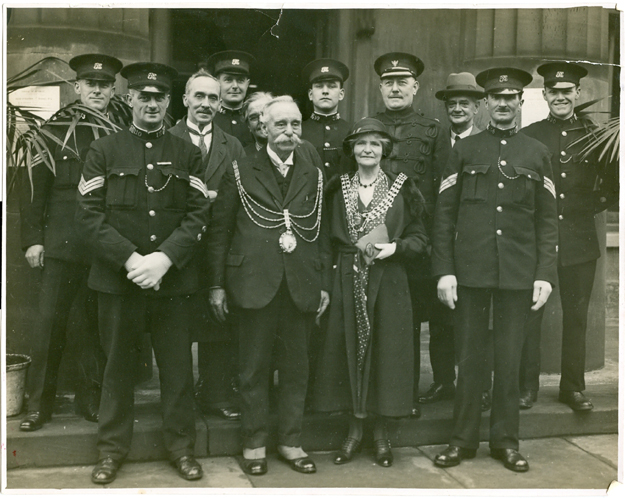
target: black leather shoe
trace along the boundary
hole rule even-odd
[[[382,439],[374,441],[375,453],[375,459],[378,465],[385,467],[390,467],[393,463],[394,459],[393,455],[391,451],[390,442],[385,439]]]
[[[507,469],[517,472],[525,472],[529,470],[529,465],[526,459],[517,451],[513,449],[491,449],[491,457],[502,461]]]
[[[241,412],[234,408],[214,408],[209,411],[215,414],[226,420],[231,421],[237,421],[241,419]]]
[[[481,405],[481,412],[485,412],[491,409],[492,403],[492,399],[490,390],[487,390],[482,392]]]
[[[240,465],[242,469],[245,473],[249,475],[253,475],[257,476],[266,474],[268,469],[267,464],[267,458],[255,459],[247,459],[242,457],[240,460]]]
[[[582,392],[568,391],[559,391],[559,401],[566,404],[575,411],[589,411],[594,408],[591,402],[586,397]]]
[[[113,482],[117,476],[117,472],[121,466],[121,462],[110,457],[105,457],[107,458],[100,459],[94,468],[91,474],[91,479],[94,484],[107,484]]]
[[[347,463],[353,459],[354,454],[360,452],[361,448],[361,441],[351,437],[347,437],[343,442],[341,448],[337,453],[334,458],[334,463],[338,465]]]
[[[422,413],[420,408],[418,405],[414,405],[411,411],[410,417],[413,418],[420,418]]]
[[[193,456],[185,455],[173,461],[172,464],[177,469],[178,473],[183,479],[188,480],[196,480],[200,479],[203,475],[203,471],[201,466]]]
[[[86,421],[97,423],[99,419],[99,410],[96,404],[92,403],[83,406],[77,405],[76,410],[78,414],[84,417]]]
[[[532,408],[534,403],[537,399],[537,391],[533,390],[525,390],[521,392],[519,400],[519,409],[528,409]]]
[[[451,467],[459,465],[462,460],[475,458],[477,450],[475,449],[469,449],[451,445],[449,445],[446,449],[435,457],[434,464],[440,467]]]
[[[42,428],[44,423],[51,421],[51,416],[43,412],[39,411],[37,412],[28,412],[24,419],[20,422],[20,430],[29,432],[38,430]]]
[[[419,403],[424,404],[434,403],[440,401],[449,399],[453,399],[455,395],[455,387],[453,383],[447,384],[432,383],[426,393],[418,398]]]
[[[290,460],[283,456],[282,454],[278,453],[278,457],[283,461],[289,464],[293,470],[302,473],[307,474],[311,474],[316,472],[316,467],[313,460],[309,456]]]

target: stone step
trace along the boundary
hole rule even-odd
[[[19,431],[20,416],[7,419],[7,468],[79,465],[89,465],[96,462],[97,425],[69,413],[57,415],[41,430],[29,433]],[[558,386],[541,387],[538,403],[531,410],[521,411],[520,435],[522,439],[588,434],[616,433],[618,420],[618,394],[616,385],[590,385],[587,392],[595,407],[593,411],[581,414],[576,413],[557,401]],[[452,400],[429,405],[422,405],[422,418],[394,420],[388,425],[393,447],[447,444],[452,427]],[[144,396],[136,406],[134,433],[128,461],[162,460],[166,458],[160,430],[161,420],[157,397]],[[241,446],[239,422],[228,422],[213,416],[197,415],[196,420],[197,437],[196,452],[197,457],[232,455],[239,454]],[[338,448],[347,431],[347,415],[310,414],[306,416],[303,433],[303,447],[310,451],[332,450]],[[488,441],[489,411],[482,416],[481,440]],[[370,426],[364,437],[371,444]],[[276,420],[272,420],[272,439],[275,435]],[[271,440],[269,447],[273,447],[275,440]]]

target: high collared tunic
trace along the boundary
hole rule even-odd
[[[487,131],[463,139],[454,146],[444,171],[437,203],[432,236],[432,267],[434,276],[456,275],[459,286],[515,290],[532,289],[534,280],[544,280],[556,285],[557,221],[555,192],[549,152],[543,144],[523,134],[489,127]]]
[[[199,148],[163,130],[147,134],[133,126],[129,129],[93,142],[89,151],[79,187],[77,217],[85,237],[93,244],[95,255],[88,285],[96,291],[120,294],[135,290],[136,285],[127,279],[124,265],[133,252],[145,255],[162,250],[171,260],[174,266],[165,274],[158,296],[190,294],[198,288],[198,276],[195,268],[194,247],[206,233],[209,205],[208,192],[203,180],[203,166]]]
[[[618,198],[618,167],[616,163],[599,162],[597,154],[584,159],[582,151],[586,143],[572,144],[587,133],[594,126],[590,120],[573,117],[567,120],[561,120],[551,116],[520,130],[525,134],[545,144],[551,153],[551,157],[557,201],[559,233],[559,242],[558,263],[562,266],[569,266],[594,260],[601,257],[594,216],[612,205]]]
[[[395,145],[390,156],[382,160],[381,167],[385,170],[397,174],[402,172],[414,181],[424,197],[426,202],[426,228],[429,233],[443,167],[447,160],[451,147],[449,137],[444,128],[437,120],[426,117],[421,113],[410,108],[399,111],[387,110],[374,116],[385,124],[389,132],[395,138]]]
[[[241,144],[244,148],[255,141],[248,127],[243,114],[242,109],[237,109],[233,110],[225,107],[221,107],[218,113],[214,116],[213,121],[217,126],[226,133],[235,137],[239,140]]]
[[[349,134],[350,128],[350,124],[340,117],[339,112],[329,116],[313,113],[308,120],[304,121],[302,125],[302,138],[311,142],[319,154],[321,158],[325,173],[328,180],[337,175],[344,173],[342,163],[345,159],[342,147],[344,138]]]

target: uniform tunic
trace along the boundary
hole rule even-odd
[[[519,370],[525,323],[531,304],[534,281],[543,280],[555,285],[556,271],[557,222],[555,194],[549,151],[539,142],[513,130],[500,130],[489,126],[487,131],[463,139],[454,146],[443,175],[434,219],[432,264],[433,276],[455,275],[458,283],[456,308],[454,314],[455,344],[458,351],[458,383],[454,405],[454,430],[449,444],[475,450],[479,445],[479,431],[481,416],[481,397],[487,364],[486,349],[491,335],[488,328],[491,299],[493,304],[494,361],[494,383],[490,427],[490,448],[518,449],[519,413]]]
[[[573,144],[595,126],[588,118],[579,118],[575,115],[569,119],[563,120],[550,116],[521,130],[525,134],[545,144],[551,152],[557,201],[559,236],[558,271],[560,294],[563,312],[563,324],[561,378],[560,386],[562,390],[581,391],[585,389],[584,375],[586,352],[586,333],[588,309],[594,281],[596,261],[600,256],[600,247],[595,222],[595,215],[609,207],[618,199],[618,166],[605,161],[599,162],[597,153],[583,159],[584,141]],[[521,389],[539,390],[541,325],[544,311],[544,307],[530,315],[526,328],[527,334],[521,366]]]
[[[90,273],[89,286],[98,291],[100,330],[107,359],[102,391],[97,447],[101,458],[110,457],[121,461],[128,455],[133,430],[134,410],[133,388],[142,336],[146,331],[150,333],[161,380],[164,444],[171,460],[193,454],[195,442],[192,361],[188,327],[190,294],[198,289],[198,273],[194,251],[205,233],[209,208],[208,191],[201,178],[204,172],[200,151],[197,147],[161,129],[151,133],[132,128],[92,143],[79,186],[77,218],[85,236],[91,243],[95,259]],[[159,290],[141,289],[128,278],[124,264],[133,253],[147,255],[156,251],[164,252],[173,263],[163,278]]]
[[[50,414],[54,405],[57,375],[65,345],[69,315],[74,302],[79,301],[78,312],[86,316],[87,328],[80,331],[80,336],[69,339],[78,343],[79,381],[76,401],[97,405],[105,358],[100,346],[97,325],[97,307],[95,294],[87,288],[87,282],[91,255],[74,222],[76,207],[76,192],[86,155],[95,136],[90,124],[96,124],[91,117],[83,114],[67,144],[63,146],[50,138],[45,138],[55,169],[53,174],[38,153],[32,160],[32,186],[25,174],[20,191],[21,239],[23,251],[34,245],[44,245],[45,260],[39,297],[39,316],[33,332],[32,349],[32,362],[29,375],[29,410]],[[61,109],[43,129],[60,141],[64,141],[76,111]]]
[[[250,144],[254,143],[254,139],[247,125],[241,108],[234,110],[222,106],[217,114],[214,116],[213,121],[218,127],[226,133],[235,137],[239,140],[241,144],[244,148]]]
[[[302,138],[312,143],[317,150],[322,161],[327,179],[329,180],[335,176],[344,173],[343,169],[346,168],[346,159],[343,153],[342,147],[344,138],[348,135],[351,127],[349,123],[340,117],[339,112],[329,116],[313,113],[310,118],[302,123]]]

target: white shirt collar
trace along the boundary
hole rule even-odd
[[[272,162],[276,167],[283,164],[289,166],[294,164],[294,151],[289,155],[285,161],[282,161],[276,153],[267,145],[266,149],[269,156]]]
[[[212,130],[212,122],[205,126],[203,130],[201,132],[198,126],[191,122],[189,118],[187,117],[186,121],[187,127],[196,131],[201,135],[205,135],[211,132]]]
[[[473,126],[472,126],[463,132],[459,134],[457,134],[452,130],[452,137],[455,141],[459,136],[461,140],[462,139],[467,137],[470,136],[471,132],[472,132]]]

